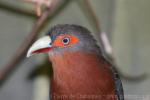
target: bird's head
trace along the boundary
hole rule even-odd
[[[67,24],[63,25],[57,25],[50,29],[50,30],[47,35],[41,38],[34,43],[30,48],[27,54],[27,58],[28,57],[34,54],[41,53],[48,53],[50,57],[51,56],[53,55],[62,54],[64,52],[68,52],[81,51],[85,52],[98,53],[99,51],[99,49],[97,45],[95,40],[89,31],[85,28],[81,26],[75,25],[70,25]]]

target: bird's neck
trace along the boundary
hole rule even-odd
[[[85,94],[83,95],[92,94],[98,95],[101,94],[114,94],[114,89],[113,91],[114,85],[114,84],[111,71],[104,67],[108,67],[107,64],[104,64],[103,60],[99,58],[96,54],[92,53],[80,52],[68,52],[61,55],[57,55],[57,56],[51,58],[52,63],[53,67],[53,72],[52,87],[52,91],[54,95],[55,93],[60,95],[64,94],[68,96],[68,95],[73,94],[77,95],[78,94]],[[102,82],[106,80],[110,80],[105,82]],[[109,83],[112,82],[111,84]],[[111,91],[108,90],[110,89]],[[103,90],[100,90],[101,89]]]
[[[73,76],[74,77],[79,77],[79,76],[84,74],[89,76],[88,70],[89,72],[90,70],[95,68],[95,67],[99,69],[97,66],[97,64],[101,64],[99,63],[101,62],[99,58],[96,54],[92,53],[81,52],[81,51],[79,52],[67,52],[60,55],[55,55],[55,57],[51,57],[51,59],[53,66],[54,78],[59,79],[63,79],[64,76],[64,78]]]

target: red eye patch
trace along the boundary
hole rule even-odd
[[[55,40],[53,44],[54,46],[65,47],[70,46],[77,43],[79,41],[77,37],[73,35],[61,35],[59,36],[58,36]]]

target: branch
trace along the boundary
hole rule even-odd
[[[95,13],[94,9],[93,9],[91,4],[89,0],[76,0],[76,1],[81,9],[85,15],[86,18],[87,16],[88,20],[95,31],[96,30],[98,32],[100,32],[96,35],[100,35],[98,34],[101,32],[100,25],[100,20],[99,22],[98,18]]]
[[[40,32],[43,25],[47,20],[49,16],[53,16],[52,15],[60,3],[61,2],[57,2],[60,0],[53,0],[52,4],[43,14],[37,21],[33,27],[31,31],[27,37],[25,39],[14,55],[10,60],[3,68],[6,68],[0,72],[0,85],[2,85],[7,78],[16,67],[16,65],[20,63],[21,60],[25,57],[26,53],[26,52],[32,43],[33,43],[37,36],[39,32]]]
[[[26,16],[37,18],[36,14],[34,13],[32,12],[34,11],[24,9],[19,7],[14,6],[8,3],[6,3],[2,1],[0,1],[0,9],[8,11],[14,13]]]
[[[89,0],[84,0],[84,2],[86,6],[86,10],[87,10],[89,14],[89,18],[90,16],[94,24],[93,23],[93,28],[94,26],[96,30],[99,34],[97,35],[101,34],[101,29],[99,28],[101,28],[99,19],[98,18]]]

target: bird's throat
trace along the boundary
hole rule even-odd
[[[114,84],[111,71],[107,68],[108,66],[103,63],[99,57],[93,54],[82,52],[74,52],[70,53],[68,52],[61,55],[57,55],[57,56],[51,58],[51,59],[53,66],[53,79],[51,80],[52,90],[51,88],[52,95],[59,98],[59,97],[66,96],[66,99],[64,99],[65,100],[72,100],[74,99],[67,99],[68,98],[70,98],[70,96],[75,96],[76,99],[75,100],[81,100],[76,98],[81,96],[88,95],[94,95],[96,96],[102,94],[114,94],[114,90],[110,91],[108,90],[114,88]],[[105,99],[108,100],[114,100],[112,99]],[[102,100],[100,99],[95,99],[98,100]],[[112,82],[111,84],[109,83]]]

